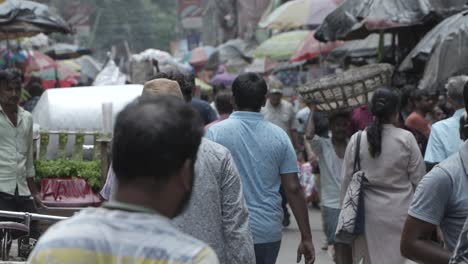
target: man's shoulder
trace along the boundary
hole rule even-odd
[[[169,223],[158,222],[158,216],[136,213],[132,213],[116,210],[115,211],[102,208],[95,209],[86,209],[74,216],[66,220],[61,221],[53,226],[40,238],[37,248],[40,250],[47,250],[55,248],[61,243],[68,243],[69,248],[75,248],[79,249],[84,246],[88,249],[96,250],[100,249],[94,247],[108,241],[124,247],[162,247],[167,249],[172,248],[173,253],[183,253],[191,252],[193,258],[194,256],[209,246],[206,243],[180,231]],[[126,239],[120,239],[131,234],[135,236],[146,234],[150,236],[143,241],[130,241]],[[115,220],[120,219],[125,221],[115,222],[108,217],[114,215]],[[166,241],[162,245],[161,241]]]
[[[466,177],[466,176],[459,152],[457,152],[434,167],[429,173],[424,176],[422,180],[434,180],[439,182],[444,181],[450,181],[452,184],[459,181],[457,180],[462,178],[460,177]]]
[[[203,137],[198,154],[198,158],[200,159],[215,158],[221,160],[227,157],[230,153],[228,149],[220,144],[217,143]]]
[[[19,108],[20,114],[24,119],[32,121],[33,117],[31,113],[27,111],[22,108]]]
[[[238,124],[239,126],[239,120],[231,118],[227,118],[221,122],[216,123],[209,127],[208,131],[213,132],[218,132],[222,130],[231,129],[235,129]]]
[[[209,103],[205,101],[198,99],[192,99],[191,104],[194,107],[198,109],[211,109],[211,107]]]
[[[433,131],[440,132],[446,132],[447,129],[451,127],[451,125],[454,121],[454,117],[450,117],[450,118],[445,119],[437,122],[432,125],[432,127],[431,134]],[[459,122],[459,121],[460,120],[456,121]]]
[[[289,140],[289,137],[287,133],[279,126],[270,122],[265,121],[264,123],[263,130],[273,135],[284,137]]]
[[[415,112],[413,112],[407,117],[406,121],[413,122],[418,122],[425,121],[425,118],[419,114]]]

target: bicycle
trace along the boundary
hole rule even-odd
[[[30,237],[30,225],[31,221],[42,221],[55,222],[67,219],[67,217],[54,216],[50,215],[37,214],[33,213],[21,212],[4,211],[0,210],[0,217],[6,217],[10,218],[21,219],[23,223],[14,222],[10,221],[0,221],[0,235],[2,236],[0,240],[0,259],[3,261],[9,261],[9,253],[11,245],[14,240],[18,240],[18,256],[26,259],[34,248],[35,242],[31,244]]]

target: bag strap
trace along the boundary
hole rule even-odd
[[[361,143],[362,131],[359,131],[357,138],[357,143],[355,151],[354,164],[354,172],[360,171],[361,170],[360,155],[360,147]]]

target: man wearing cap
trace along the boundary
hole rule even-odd
[[[293,124],[295,116],[292,104],[283,99],[283,85],[280,81],[274,80],[269,82],[269,92],[268,99],[266,105],[262,108],[261,112],[264,116],[266,120],[280,127],[291,137],[293,133]]]
[[[300,150],[298,139],[297,132],[293,127],[294,123],[295,115],[292,104],[282,99],[283,95],[283,84],[278,80],[270,80],[269,83],[269,88],[268,99],[266,105],[262,108],[261,112],[264,116],[266,120],[278,126],[286,132],[289,136],[296,150],[296,152]],[[284,214],[283,226],[289,226],[290,222],[290,215],[287,208],[287,200],[285,196],[282,187],[280,191],[283,200],[282,205]]]
[[[187,208],[180,216],[174,219],[173,223],[184,232],[207,243],[215,250],[221,264],[253,264],[255,260],[253,241],[248,220],[249,216],[246,204],[242,190],[241,179],[230,152],[225,147],[204,138],[200,145],[195,166],[195,174],[192,195]],[[172,72],[167,74],[163,73],[157,75],[155,80],[145,83],[142,96],[172,95],[184,99],[179,83],[185,86],[184,77],[181,72]],[[101,195],[106,200],[112,199],[116,188],[116,183],[111,169]]]

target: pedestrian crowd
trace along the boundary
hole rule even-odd
[[[276,264],[281,244],[283,227],[290,225],[290,210],[296,219],[300,232],[296,258],[291,263],[304,259],[307,264],[315,263],[315,252],[306,201],[298,175],[300,163],[309,163],[314,167],[326,240],[321,249],[329,251],[335,263],[376,263],[380,264],[411,263],[468,263],[468,180],[468,146],[464,141],[467,137],[468,77],[458,76],[448,79],[445,96],[422,90],[405,91],[385,86],[375,91],[369,104],[347,112],[322,113],[313,100],[294,105],[284,97],[281,82],[253,73],[239,75],[231,86],[212,95],[214,105],[193,97],[196,85],[193,75],[171,68],[157,74],[145,83],[142,95],[126,106],[117,116],[112,140],[112,164],[105,184],[100,194],[105,202],[102,207],[85,209],[68,219],[53,225],[40,238],[29,258],[30,263],[140,263]],[[32,115],[18,106],[22,92],[20,76],[15,70],[0,71],[0,210],[35,212],[35,207],[43,206],[35,186],[32,147]],[[33,97],[24,108],[33,109],[41,88],[35,83],[27,86]],[[349,216],[350,190],[359,191],[358,202],[350,207],[362,218]],[[350,239],[342,235],[350,219],[355,227]]]

